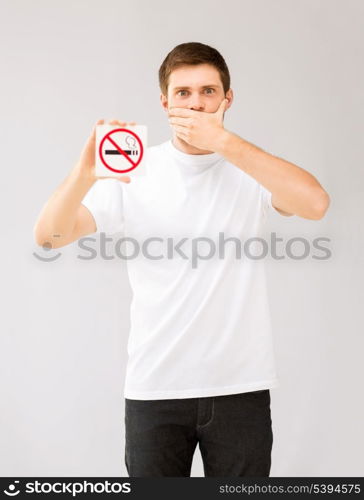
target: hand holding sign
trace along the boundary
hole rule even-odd
[[[124,125],[109,123],[111,124],[99,124],[96,128],[96,145],[95,150],[96,160],[96,174],[102,176],[119,176],[124,173],[132,177],[145,175],[145,154],[147,135],[147,127],[142,125],[130,124]]]
[[[98,120],[93,129],[81,153],[79,161],[77,166],[82,175],[83,175],[94,180],[108,178],[115,178],[123,182],[130,182],[130,176],[126,175],[104,175],[100,176],[96,175],[95,168],[96,137],[96,127],[104,124],[104,120]],[[109,122],[110,125],[120,127],[134,126],[137,124],[134,122],[129,123],[116,120],[113,120]]]

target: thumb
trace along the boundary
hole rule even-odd
[[[120,181],[128,183],[132,182],[131,181],[131,180],[130,176],[124,175],[120,176],[115,177]]]
[[[91,133],[91,137],[94,138],[95,138],[96,134],[96,128],[98,125],[102,125],[104,122],[104,120],[103,119],[99,119],[94,125],[94,126]]]
[[[228,101],[225,97],[221,102],[216,112],[216,114],[222,121],[223,114],[226,109],[227,103],[228,105]]]

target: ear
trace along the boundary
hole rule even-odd
[[[230,108],[230,107],[232,104],[234,96],[233,95],[233,90],[230,88],[226,93],[225,98],[228,101],[225,108],[225,111]]]
[[[168,100],[166,96],[162,93],[161,92],[160,97],[161,104],[165,112],[168,113]]]

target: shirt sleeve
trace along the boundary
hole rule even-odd
[[[262,204],[263,212],[266,216],[271,209],[277,213],[279,213],[277,209],[272,205],[272,193],[268,190],[262,185],[260,183],[260,189]]]
[[[98,179],[91,187],[81,202],[91,213],[95,221],[98,233],[103,232],[111,234],[123,231],[124,227],[123,194],[121,181],[114,179]]]

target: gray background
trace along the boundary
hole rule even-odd
[[[274,438],[271,476],[363,476],[363,337],[362,316],[363,292],[363,201],[362,138],[359,134],[363,105],[363,2],[326,0],[204,1],[15,1],[1,1],[1,123],[1,244],[0,429],[0,469],[2,476],[127,476],[124,460],[124,404],[123,395],[130,296],[124,260],[81,261],[77,243],[67,246],[55,262],[40,262],[32,253],[45,254],[33,241],[33,225],[43,204],[72,169],[94,122],[99,118],[116,118],[148,125],[151,145],[170,138],[170,128],[159,102],[157,71],[164,57],[178,42],[195,41],[211,44],[223,54],[230,68],[235,100],[225,119],[225,127],[263,148],[297,164],[314,174],[331,195],[331,206],[325,218],[317,222],[271,213],[267,228],[284,238],[328,236],[333,257],[325,261],[267,260],[274,338],[280,387],[271,391]],[[198,448],[194,457],[192,476],[204,475]]]

